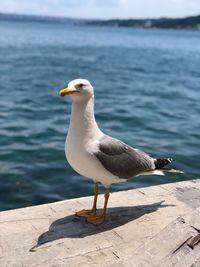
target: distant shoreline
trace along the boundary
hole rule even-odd
[[[161,29],[181,29],[192,30],[196,30],[200,31],[200,15],[196,16],[183,18],[169,18],[149,19],[120,19],[102,20],[104,21],[98,20],[91,20],[86,22],[87,25],[91,25],[91,26],[95,25],[102,26],[125,27],[132,28],[141,28],[148,29],[152,28]]]
[[[177,29],[196,30],[200,31],[200,15],[187,17],[183,18],[169,18],[147,19],[110,19],[106,20],[94,19],[78,19],[74,18],[56,17],[46,16],[28,15],[24,15],[0,13],[0,21],[10,21],[45,22],[49,22],[66,23],[74,25],[102,26],[134,28],[141,28],[148,29],[152,28],[161,29]]]

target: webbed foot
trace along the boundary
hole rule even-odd
[[[93,214],[95,215],[91,215],[87,218],[87,222],[91,223],[95,225],[97,225],[102,224],[105,220],[105,215],[104,214],[100,215]]]
[[[83,217],[87,218],[91,216],[96,214],[96,210],[92,209],[85,209],[78,211],[74,214],[79,217]]]

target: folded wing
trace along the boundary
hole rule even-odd
[[[148,171],[155,170],[155,160],[147,154],[142,151],[133,148],[120,141],[106,135],[100,140],[99,147],[99,151],[94,153],[95,155],[104,167],[106,169],[114,175],[120,177],[118,178],[127,179],[137,175]]]

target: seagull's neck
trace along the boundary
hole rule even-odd
[[[73,138],[73,140],[80,141],[82,142],[96,138],[102,135],[102,133],[97,124],[95,119],[94,112],[94,99],[93,97],[88,100],[89,101],[79,102],[73,102],[72,107],[69,130],[68,133],[68,137],[69,139]]]

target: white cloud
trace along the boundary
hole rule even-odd
[[[120,4],[124,6],[128,3],[128,0],[120,0]]]
[[[110,7],[114,7],[122,5],[126,3],[128,1],[126,0],[94,0],[93,3],[94,6],[101,6]]]
[[[174,3],[181,4],[185,2],[185,0],[169,0]]]

